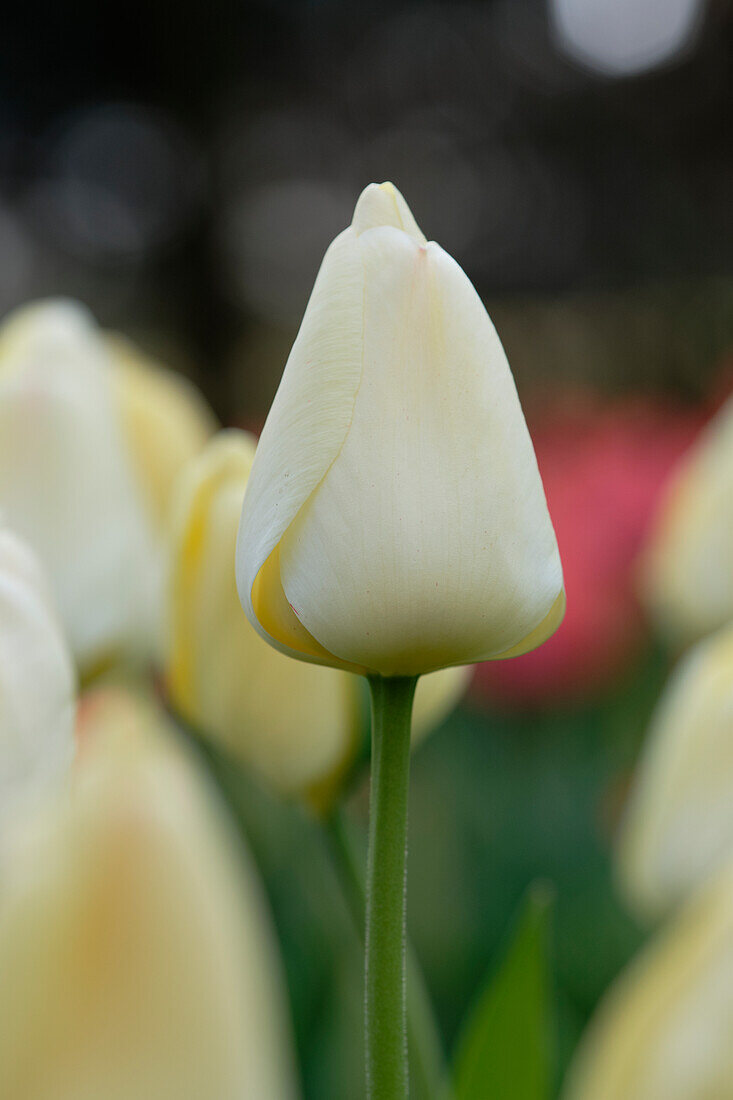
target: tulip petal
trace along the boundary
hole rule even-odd
[[[503,348],[481,301],[460,267],[435,243],[423,247],[403,231],[387,226],[364,231],[358,239],[364,267],[364,366],[347,436],[320,484],[284,531],[280,547],[280,571],[284,593],[300,623],[324,648],[345,663],[389,675],[414,673],[501,656],[545,635],[558,620],[563,585],[560,560],[531,443]]]
[[[427,244],[426,239],[416,222],[409,207],[400,192],[391,183],[387,182],[380,185],[370,184],[362,193],[357,203],[352,222],[353,231],[359,236],[368,230],[382,226],[392,226],[405,232],[419,244]]]
[[[253,626],[280,651],[319,663],[340,663],[311,637],[295,617],[282,591],[277,547],[284,533],[334,461],[346,437],[361,376],[362,364],[363,296],[362,264],[355,233],[348,228],[331,244],[325,256],[277,394],[263,430],[250,477],[242,513],[237,550],[237,581],[241,602]]]

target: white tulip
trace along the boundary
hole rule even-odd
[[[148,572],[143,565],[154,557],[154,545],[136,486],[113,394],[110,362],[88,313],[73,303],[54,302],[28,308],[13,316],[0,330],[0,507],[9,523],[33,545],[47,570],[72,649],[82,664],[106,657],[111,650],[140,631],[149,606]]]
[[[17,311],[0,328],[0,507],[9,523],[32,544],[45,566],[75,658],[86,670],[129,651],[146,654],[155,647],[162,609],[165,503],[163,497],[179,465],[199,449],[212,427],[196,396],[165,374],[140,360],[124,344],[106,339],[84,307],[68,301],[47,301]]]
[[[266,644],[244,616],[236,592],[234,567],[237,532],[244,494],[255,453],[255,439],[249,433],[233,429],[220,432],[184,470],[179,482],[170,548],[171,552],[165,679],[175,710],[203,734],[212,737],[262,777],[280,794],[303,797],[318,808],[327,808],[360,744],[360,683],[353,674],[292,661]],[[465,690],[471,669],[451,668],[420,678],[415,699],[413,738],[419,739],[446,717]]]
[[[656,917],[691,892],[733,853],[733,626],[728,626],[690,651],[676,669],[658,705],[633,786],[617,853],[618,871],[622,889],[634,909],[645,917]]]
[[[87,713],[75,780],[68,794],[17,826],[0,862],[0,1094],[4,1100],[241,1100],[292,1100],[297,1092],[277,952],[263,896],[253,866],[232,835],[213,794],[185,754],[162,728],[150,728],[151,711],[145,703],[135,720],[135,703],[122,701],[120,716],[110,693],[95,711]]]
[[[603,1000],[579,1048],[567,1078],[562,1100],[728,1100],[733,1094],[733,869],[729,866],[686,905],[619,978]]]
[[[517,655],[540,644],[557,628],[565,608],[561,564],[533,449],[503,349],[481,301],[461,268],[435,242],[426,242],[400,193],[390,184],[370,185],[359,199],[351,226],[337,237],[327,252],[258,447],[243,508],[237,554],[239,596],[252,624],[276,648],[307,661],[386,675],[408,675],[485,659]]]
[[[72,659],[51,601],[47,585],[35,556],[23,543],[7,530],[0,530],[0,822],[4,823],[18,807],[33,799],[40,799],[64,782],[74,754],[75,676]]]

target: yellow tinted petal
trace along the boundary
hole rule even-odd
[[[186,719],[250,767],[282,794],[302,796],[331,782],[354,754],[358,730],[351,678],[345,673],[294,662],[269,646],[252,627],[241,608],[236,589],[234,569],[236,538],[242,502],[254,453],[254,439],[245,432],[221,432],[183,474],[180,485],[172,547],[167,683],[174,706]]]

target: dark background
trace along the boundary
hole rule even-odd
[[[324,247],[348,221],[355,197],[367,181],[391,178],[403,190],[426,232],[455,254],[487,299],[519,379],[560,375],[615,387],[641,382],[697,394],[731,332],[732,9],[726,0],[699,4],[698,20],[676,55],[623,77],[599,72],[561,49],[544,0],[497,0],[471,4],[215,3],[130,3],[106,8],[15,3],[5,11],[0,45],[0,310],[39,295],[70,293],[86,300],[105,324],[126,329],[197,376],[223,416],[260,417],[266,411]],[[564,307],[548,318],[547,305]]]

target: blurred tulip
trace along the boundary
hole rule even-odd
[[[293,1058],[272,931],[253,867],[234,840],[214,798],[182,750],[161,730],[131,720],[130,703],[126,720],[115,719],[114,693],[99,711],[88,733],[70,793],[18,827],[0,865],[0,1095],[8,1100],[129,1100],[133,1097],[178,1100],[263,1098],[285,1100],[295,1096]]]
[[[89,750],[93,751],[101,738],[118,741],[139,739],[141,730],[153,730],[174,735],[177,728],[173,720],[164,708],[155,692],[153,683],[139,678],[128,680],[104,679],[82,693],[78,701],[75,726],[76,758],[77,764],[84,760]]]
[[[50,301],[27,307],[10,316],[0,331],[0,506],[9,522],[34,546],[46,568],[75,657],[85,671],[123,652],[149,652],[159,632],[162,592],[164,495],[179,464],[200,446],[211,425],[198,400],[169,376],[133,360],[132,352],[107,343],[84,308],[66,301]]]
[[[661,503],[642,562],[641,583],[644,599],[663,632],[676,643],[683,644],[701,637],[733,618],[733,401],[732,397],[717,414],[683,460]]]
[[[733,624],[693,648],[680,662],[658,706],[633,787],[619,845],[618,862],[621,885],[633,908],[645,917],[655,917],[695,889],[700,882],[733,854]]]
[[[0,529],[0,821],[4,821],[20,804],[48,793],[65,779],[74,754],[75,675],[72,660],[38,562],[30,550],[10,532]]]
[[[415,674],[482,659],[511,656],[538,646],[558,627],[565,606],[560,561],[532,446],[503,349],[480,300],[461,268],[435,242],[427,243],[400,193],[390,184],[372,185],[360,195],[351,225],[338,236],[327,251],[261,439],[243,507],[237,554],[239,595],[252,624],[275,648],[304,660],[383,675]]]
[[[219,434],[182,476],[171,545],[169,629],[166,678],[171,700],[183,718],[237,755],[283,794],[302,792],[340,771],[355,753],[358,735],[358,712],[349,677],[330,669],[313,668],[288,660],[263,642],[244,616],[236,592],[234,556],[241,505],[255,450],[254,436],[231,429]]]
[[[138,351],[136,347],[124,338],[115,335],[107,337],[107,347],[112,356],[114,384],[138,479],[153,523],[167,532],[173,487],[178,473],[189,460],[201,451],[217,426],[213,413],[201,394],[191,382],[180,374],[162,367]]]
[[[671,468],[700,428],[698,412],[672,410],[640,398],[609,403],[591,395],[564,396],[562,406],[529,416],[536,450],[561,552],[569,601],[567,613],[558,631],[542,648],[510,662],[486,663],[477,669],[476,689],[487,697],[511,705],[560,703],[592,697],[629,670],[648,634],[635,589],[635,566],[655,503]]]
[[[329,801],[361,743],[360,681],[351,674],[292,661],[265,643],[251,626],[241,608],[237,594],[234,569],[236,540],[242,503],[255,452],[255,439],[244,431],[230,430],[220,433],[182,475],[173,534],[166,680],[172,703],[184,719],[222,745],[284,795],[303,795],[319,806]],[[456,668],[422,678],[415,703],[414,731],[417,738],[445,717],[467,685],[468,669]]]
[[[733,1093],[733,872],[730,866],[675,916],[672,923],[648,945],[615,984],[597,1011],[568,1075],[563,1100],[727,1100]]]

